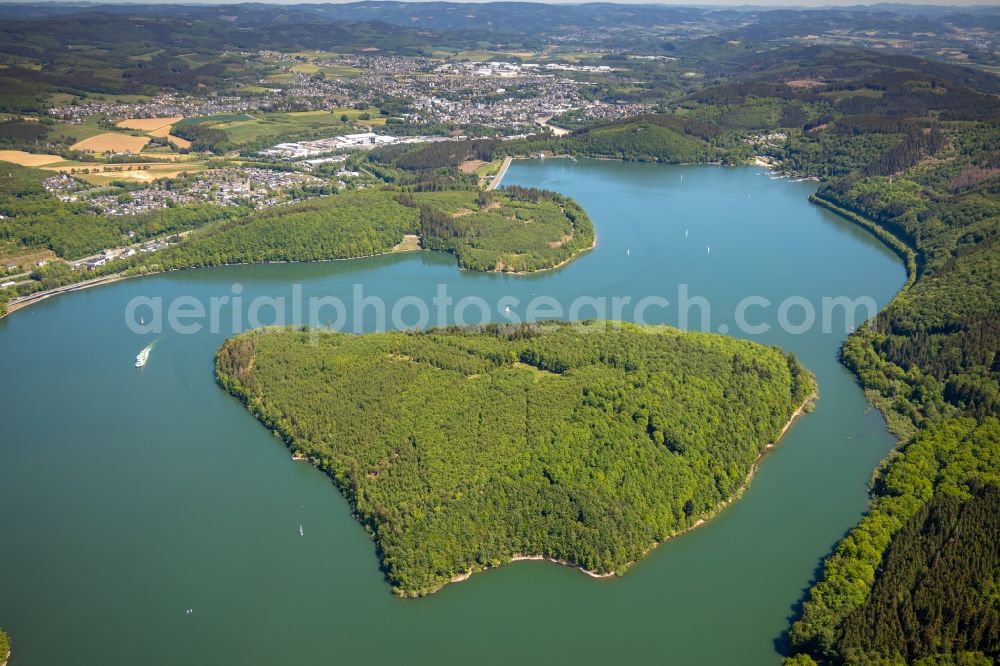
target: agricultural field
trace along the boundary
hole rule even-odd
[[[185,119],[180,116],[162,118],[142,118],[123,120],[116,124],[120,128],[144,132],[151,137],[164,138],[179,149],[189,150],[192,145],[191,141],[170,134],[174,125]]]
[[[161,178],[174,178],[183,173],[194,173],[205,169],[205,163],[196,161],[157,163],[111,164],[76,162],[66,162],[42,168],[56,172],[71,173],[81,180],[97,186],[105,186],[114,181],[131,180],[142,183],[150,183]]]
[[[121,121],[117,123],[117,127],[144,132],[148,133],[153,136],[162,136],[158,132],[184,119],[180,116],[175,117],[157,118],[136,118]]]
[[[335,58],[343,54],[336,52],[312,50],[303,50],[301,51],[295,51],[288,54],[290,56],[297,58],[303,58],[308,60],[323,59],[330,59]]]
[[[168,134],[164,137],[179,149],[183,149],[190,150],[192,146],[192,142],[182,138]]]
[[[5,162],[10,162],[22,166],[37,167],[63,161],[63,157],[57,155],[39,154],[33,154],[18,150],[0,150],[0,161]]]
[[[126,94],[114,94],[108,95],[102,94],[90,93],[83,91],[79,91],[75,93],[61,92],[54,92],[48,96],[50,106],[66,106],[75,101],[79,103],[102,101],[110,103],[140,103],[148,101],[152,98],[148,95]]]
[[[145,53],[137,55],[133,55],[128,57],[129,60],[143,62],[151,62],[153,58],[163,53],[164,53],[164,49],[158,49]]]
[[[229,114],[220,114],[208,116],[185,118],[175,124],[179,127],[196,124],[202,124],[213,127],[225,122],[231,122],[253,120],[253,116],[241,113],[233,113]]]
[[[123,152],[139,153],[150,140],[146,137],[140,137],[112,132],[106,132],[79,141],[71,146],[70,150],[100,153],[110,152],[125,153]]]

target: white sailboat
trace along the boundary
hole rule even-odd
[[[707,254],[709,254],[710,256],[711,250],[710,246],[707,246]]]
[[[304,532],[303,527],[300,523],[299,530],[299,532],[300,536],[304,536]]]
[[[627,249],[626,254],[628,256],[630,256],[630,249]]]
[[[688,237],[689,231],[687,228],[685,231],[685,235],[684,236],[686,240]]]

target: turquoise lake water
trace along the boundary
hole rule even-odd
[[[794,296],[787,318],[801,323],[804,300],[821,316],[822,297],[870,297],[882,308],[906,279],[900,261],[869,234],[806,201],[815,184],[771,180],[759,169],[550,160],[514,162],[504,182],[553,189],[578,199],[597,224],[598,246],[561,269],[524,277],[459,272],[451,256],[425,252],[339,262],[199,269],[141,278],[49,299],[0,320],[0,433],[0,622],[15,642],[13,666],[208,664],[551,664],[556,663],[777,664],[776,642],[823,557],[866,508],[866,481],[894,442],[836,355],[846,332],[842,316],[798,334],[779,329],[779,304]],[[766,458],[745,496],[707,524],[656,549],[621,578],[597,581],[564,566],[526,561],[481,574],[421,600],[397,600],[382,576],[373,546],[328,478],[305,464],[292,462],[284,446],[213,382],[213,353],[232,330],[137,335],[126,326],[125,309],[132,298],[231,297],[238,282],[245,307],[256,297],[335,296],[349,304],[355,285],[390,304],[412,295],[428,302],[443,284],[454,301],[473,295],[493,304],[507,295],[521,304],[545,296],[565,310],[577,299],[665,297],[672,306],[646,308],[645,321],[677,324],[679,289],[710,304],[709,327],[794,351],[817,376],[821,395],[814,412],[801,418]],[[740,300],[758,296],[746,319],[771,328],[762,334],[741,333],[734,315]],[[156,339],[147,367],[133,368],[134,355]],[[689,326],[700,328],[700,309],[692,308]],[[358,319],[366,331],[376,323],[374,315]],[[229,304],[220,319],[233,320]]]

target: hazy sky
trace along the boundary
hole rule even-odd
[[[860,0],[755,0],[750,3],[741,3],[730,0],[699,0],[698,2],[661,0],[598,0],[620,4],[651,4],[685,6],[702,6],[759,7],[806,7],[853,6],[877,4],[892,4],[879,0],[866,1]],[[357,0],[199,0],[192,1],[176,0],[81,0],[87,2],[119,4],[200,4],[204,5],[225,4],[233,4],[245,2],[259,2],[263,4],[311,4],[322,3],[341,4]],[[1000,6],[1000,0],[989,1],[977,0],[911,0],[898,4],[948,6]],[[578,0],[543,0],[547,4],[583,4]],[[0,4],[16,2],[32,2],[43,4],[45,0],[0,0]],[[494,0],[449,0],[473,3],[489,2]],[[411,2],[432,1],[430,0],[405,0]],[[521,0],[535,3],[540,0]]]

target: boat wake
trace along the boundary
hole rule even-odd
[[[136,356],[135,365],[136,368],[140,368],[144,366],[148,361],[150,354],[155,343],[155,342],[150,344],[141,350],[139,354]]]

